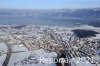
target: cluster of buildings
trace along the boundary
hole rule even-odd
[[[91,28],[89,29],[89,26],[82,27],[80,26],[67,27],[65,26],[49,26],[33,25],[0,25],[0,42],[3,42],[7,44],[11,47],[12,51],[12,55],[14,53],[18,54],[17,53],[21,54],[19,53],[22,52],[29,52],[29,54],[31,54],[30,51],[32,52],[36,50],[42,49],[46,52],[48,53],[52,52],[56,52],[58,57],[61,57],[62,52],[60,51],[64,51],[64,53],[65,57],[69,57],[66,55],[69,55],[70,59],[70,63],[75,65],[76,64],[76,66],[77,66],[77,63],[75,61],[75,60],[80,61],[79,60],[75,58],[77,58],[87,57],[94,59],[94,64],[99,64],[100,66],[100,59],[96,59],[99,58],[100,58],[100,38],[98,36],[94,37],[79,38],[78,35],[77,37],[73,31],[75,29],[85,29],[91,30]],[[20,64],[24,66],[25,64],[29,64],[36,63],[36,61],[32,61],[33,56],[29,55],[28,56],[20,60],[20,61],[18,60],[14,62],[13,63],[14,66],[16,66]],[[92,27],[94,31],[95,30],[99,32],[100,30],[99,28],[98,28]],[[26,48],[21,48],[24,47]],[[73,58],[74,60],[72,60]],[[12,61],[11,59],[10,61]],[[10,66],[10,64],[8,65]],[[26,49],[28,50],[25,50]]]

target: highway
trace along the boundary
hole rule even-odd
[[[7,66],[9,62],[12,51],[11,47],[6,43],[5,43],[7,47],[7,51],[8,49],[7,54],[7,55],[5,60],[2,66]]]

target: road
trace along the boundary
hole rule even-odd
[[[12,51],[11,47],[6,43],[5,43],[7,47],[7,51],[8,49],[7,54],[7,55],[5,60],[2,66],[7,66],[9,62]]]
[[[57,41],[58,43],[63,49],[61,53],[61,56],[59,57],[67,58],[68,60],[68,62],[71,58],[70,52],[62,40],[60,36],[59,38],[56,34],[55,35],[54,33],[50,35],[54,38],[53,39]],[[64,66],[70,66],[70,62],[66,63],[65,62]]]

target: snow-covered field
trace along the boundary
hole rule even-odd
[[[80,58],[78,57],[76,58],[72,58],[71,62],[71,66],[100,66],[100,64],[92,64],[84,57]]]
[[[5,59],[7,54],[5,54],[3,53],[7,53],[7,48],[6,44],[2,43],[0,43],[0,66],[2,66],[3,63]]]
[[[12,48],[12,52],[24,51],[28,51],[28,49],[22,45],[18,46],[19,45],[14,45]]]
[[[57,54],[54,52],[48,52],[43,50],[45,49],[40,49],[38,50],[30,51],[17,53],[12,53],[9,64],[7,65],[10,66],[15,66],[13,65],[18,66],[56,66],[53,62],[52,64],[50,63],[40,63],[39,59],[40,61],[40,57],[48,58],[46,57],[51,58],[57,57]],[[33,58],[34,59],[30,59],[30,57]],[[31,56],[32,56],[33,57],[31,57]]]
[[[2,65],[5,60],[7,54],[2,54],[4,55],[0,56],[0,66],[2,66]]]
[[[7,53],[7,47],[5,43],[0,43],[0,52],[3,51],[1,52]]]

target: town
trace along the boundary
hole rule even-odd
[[[100,28],[82,24],[83,25],[67,26],[53,26],[35,25],[0,25],[0,66],[89,66],[100,66]],[[46,63],[44,62],[40,63],[39,60],[40,57],[49,58],[62,58],[63,60],[66,58],[68,59],[68,63],[59,63],[55,61],[57,63]],[[90,30],[90,34],[89,32]],[[85,37],[82,37],[83,36]]]

